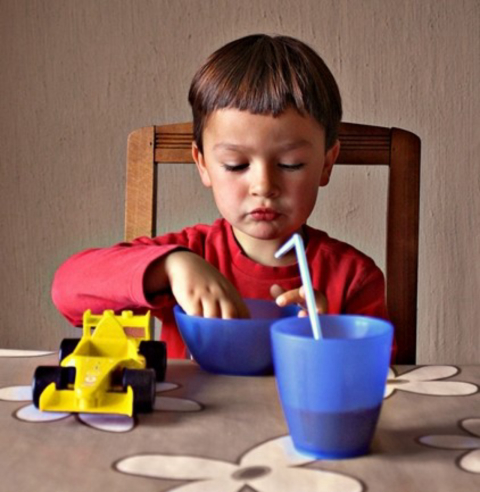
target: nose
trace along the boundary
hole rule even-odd
[[[250,193],[254,196],[265,197],[270,197],[275,196],[278,192],[279,187],[276,179],[274,171],[270,169],[267,165],[261,164],[254,167],[253,171],[251,174]]]

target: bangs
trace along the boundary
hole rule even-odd
[[[228,66],[222,67],[213,61],[216,66],[216,71],[206,78],[209,87],[202,102],[204,112],[209,113],[217,109],[232,108],[249,111],[255,114],[270,114],[277,115],[283,112],[289,104],[294,104],[300,112],[305,110],[305,105],[300,87],[305,84],[296,80],[297,76],[285,60],[281,60],[271,43],[265,43],[260,40],[248,49],[238,52],[228,60]],[[218,53],[218,57],[221,59],[222,53]]]
[[[297,40],[283,36],[273,37],[262,35],[253,35],[227,44],[212,55],[195,76],[190,89],[189,100],[192,107],[194,119],[194,137],[201,151],[201,136],[206,118],[217,109],[232,108],[257,114],[279,116],[289,107],[294,107],[300,114],[313,116],[327,131],[332,120],[338,120],[337,127],[341,116],[340,94],[332,74],[318,55],[310,48]],[[335,140],[336,135],[326,135],[328,141]],[[332,100],[337,100],[338,104],[332,104]]]

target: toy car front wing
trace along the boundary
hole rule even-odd
[[[45,389],[40,396],[39,403],[39,409],[43,411],[62,412],[77,412],[107,414],[120,414],[129,416],[133,416],[133,410],[134,394],[131,386],[128,386],[126,392],[105,392],[101,397],[101,401],[89,401],[83,398],[77,398],[74,391],[69,389],[61,390],[56,389],[55,383],[50,383]]]

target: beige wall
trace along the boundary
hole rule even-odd
[[[253,32],[283,33],[301,38],[320,51],[336,76],[343,93],[346,121],[407,128],[421,136],[423,146],[419,290],[419,361],[424,362],[467,363],[480,361],[480,244],[479,101],[480,5],[478,0],[295,0],[174,0],[0,0],[0,129],[1,199],[0,347],[56,348],[61,339],[74,333],[52,306],[49,295],[51,279],[60,262],[79,249],[112,244],[122,238],[126,137],[135,127],[190,119],[186,97],[189,81],[196,67],[210,52],[231,39]],[[322,193],[313,224],[326,228],[332,235],[349,240],[375,257],[382,267],[384,233],[377,200],[385,195],[385,175],[336,169],[331,185]],[[163,229],[213,217],[212,213],[187,216],[177,188],[208,202],[208,196],[187,168],[172,172],[175,193],[165,196],[171,207]]]

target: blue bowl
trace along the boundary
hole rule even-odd
[[[282,318],[297,316],[299,310],[298,306],[287,306],[282,308],[276,305],[274,301],[244,299],[250,313],[251,319],[232,319],[208,318],[187,315],[179,305],[175,306],[174,313],[179,332],[193,357],[204,370],[219,374],[253,376],[273,373],[273,367],[270,332],[270,328],[272,324]]]

